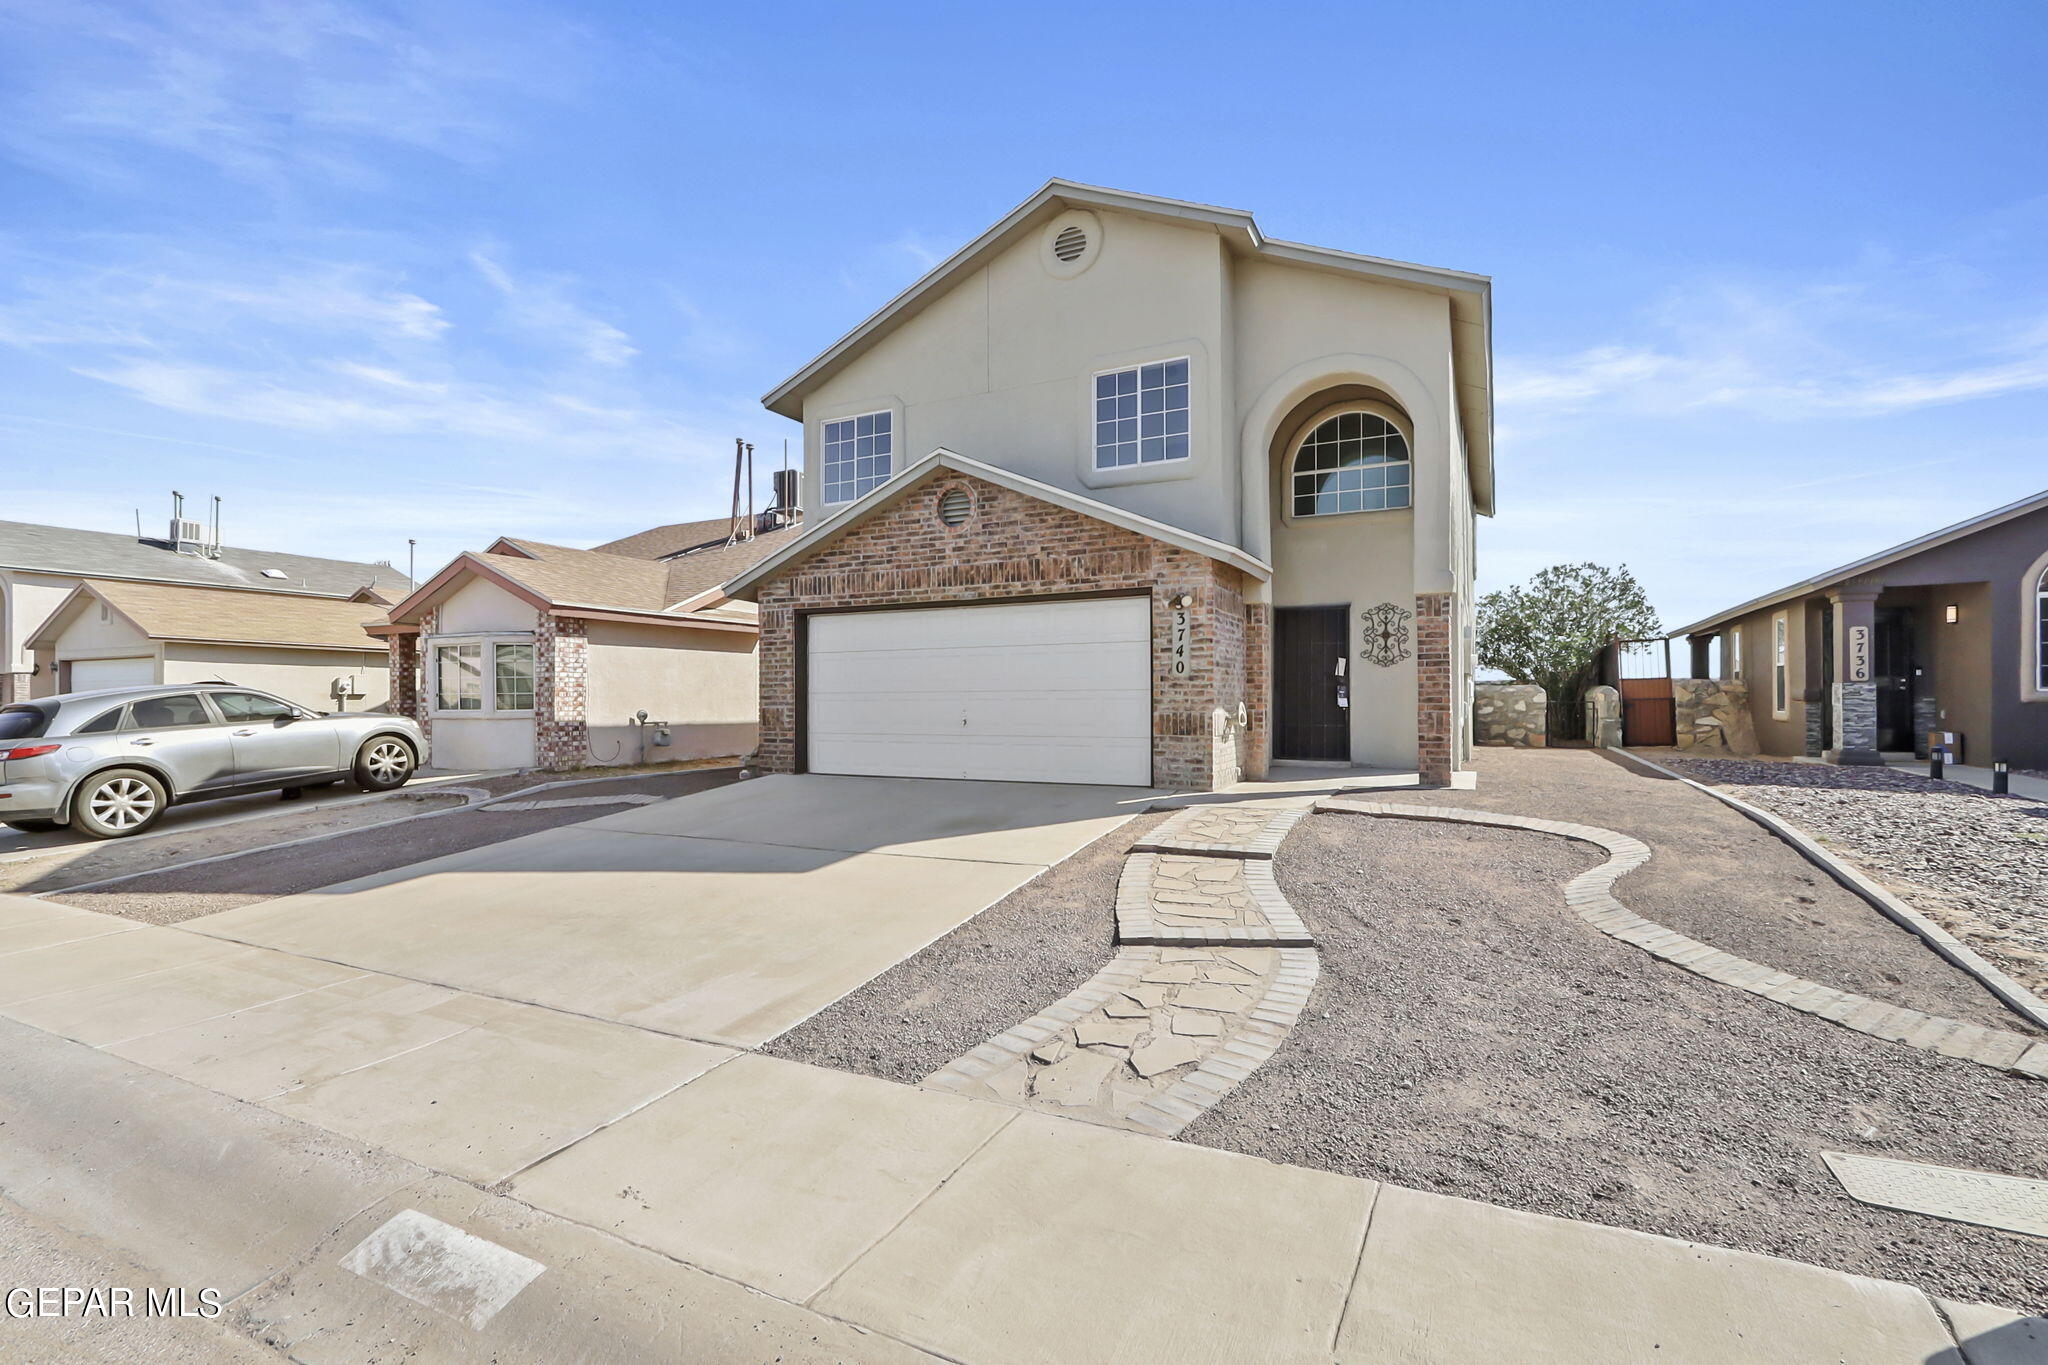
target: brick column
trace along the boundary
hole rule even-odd
[[[1446,786],[1450,782],[1453,765],[1453,688],[1455,684],[1452,642],[1453,598],[1451,593],[1423,593],[1416,596],[1417,756],[1419,777],[1423,785]]]
[[[419,673],[419,639],[417,635],[401,634],[388,637],[390,681],[390,710],[395,715],[417,719],[421,711],[421,689]]]
[[[1249,723],[1246,738],[1245,778],[1262,781],[1268,774],[1270,765],[1272,700],[1271,693],[1271,641],[1272,607],[1266,603],[1251,603],[1246,606],[1245,645],[1245,688]]]
[[[540,613],[535,638],[535,734],[537,766],[550,771],[567,771],[589,763],[587,711],[587,623],[580,618],[563,617]]]
[[[1834,606],[1833,684],[1832,691],[1834,730],[1826,757],[1828,762],[1846,765],[1880,765],[1883,761],[1877,747],[1876,685],[1872,675],[1874,639],[1874,608],[1880,589],[1847,584],[1830,595]]]

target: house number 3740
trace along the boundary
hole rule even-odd
[[[1190,673],[1191,609],[1177,603],[1170,610],[1169,671],[1172,676],[1183,677]]]

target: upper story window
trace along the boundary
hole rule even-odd
[[[893,413],[887,410],[823,423],[823,463],[824,500],[828,505],[853,501],[886,481],[892,472],[893,442]]]
[[[1095,381],[1095,468],[1109,469],[1188,458],[1189,451],[1189,359],[1183,358],[1098,374]]]
[[[1407,437],[1389,421],[1374,413],[1361,410],[1336,414],[1317,424],[1301,441],[1290,469],[1293,516],[1301,517],[1404,508],[1411,506],[1411,460]]]

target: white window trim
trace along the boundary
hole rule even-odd
[[[1773,614],[1771,621],[1771,660],[1772,714],[1775,720],[1789,719],[1791,694],[1790,679],[1790,643],[1789,614],[1784,610]]]
[[[500,710],[496,705],[495,645],[534,645],[535,632],[486,632],[428,637],[426,655],[429,662],[427,687],[431,717],[461,720],[503,720],[532,719],[536,713],[534,708]],[[445,709],[440,706],[440,650],[444,647],[475,644],[485,647],[481,686],[482,707],[478,709]],[[537,675],[534,681],[537,702],[540,681]]]
[[[2021,665],[2020,694],[2022,702],[2048,703],[2048,657],[2043,656],[2041,633],[2048,620],[2048,552],[2031,564],[2020,581],[2021,630],[2019,651]]]
[[[1413,515],[1415,499],[1416,446],[1413,425],[1401,411],[1389,404],[1369,399],[1352,399],[1334,403],[1305,422],[1290,442],[1284,458],[1279,461],[1278,486],[1274,493],[1280,500],[1282,524],[1310,523],[1318,524],[1335,522],[1354,517],[1379,517]],[[1299,516],[1293,511],[1294,467],[1302,446],[1311,434],[1326,421],[1350,412],[1361,412],[1380,417],[1401,433],[1409,446],[1410,500],[1408,506]]]
[[[840,507],[859,500],[865,493],[838,500],[831,500],[826,493],[828,485],[825,430],[827,425],[856,420],[862,417],[886,416],[890,418],[891,433],[890,470],[875,487],[882,487],[897,477],[905,466],[901,411],[901,404],[884,403],[879,406],[864,406],[819,417],[817,434],[817,482],[820,505],[826,507]]]
[[[1097,475],[1116,475],[1139,469],[1185,465],[1193,460],[1196,405],[1196,362],[1192,354],[1177,354],[1120,363],[1093,371],[1088,378],[1089,405],[1086,440],[1090,470]],[[1187,365],[1188,410],[1187,454],[1145,464],[1142,458],[1137,465],[1100,465],[1100,449],[1094,436],[1097,422],[1098,381],[1102,376],[1138,371],[1149,365],[1169,365],[1178,362]]]
[[[1738,624],[1729,631],[1726,637],[1727,645],[1728,676],[1732,680],[1744,680],[1743,639],[1743,628]]]
[[[1078,435],[1076,443],[1076,468],[1081,487],[1091,489],[1194,478],[1207,464],[1220,417],[1207,350],[1197,338],[1182,338],[1139,350],[1095,356],[1076,383]],[[1189,368],[1189,407],[1188,456],[1144,464],[1103,468],[1096,467],[1095,428],[1095,386],[1100,375],[1185,359]]]

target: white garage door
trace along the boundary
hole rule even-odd
[[[69,690],[79,692],[110,688],[152,684],[155,680],[155,659],[147,657],[71,661],[69,665]]]
[[[808,623],[807,763],[817,773],[1144,785],[1151,785],[1150,607],[1147,596],[1062,602],[971,606],[811,616]]]

